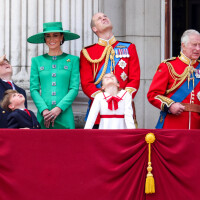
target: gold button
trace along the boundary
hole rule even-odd
[[[5,111],[2,111],[2,113],[5,113]]]

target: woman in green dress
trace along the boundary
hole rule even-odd
[[[51,22],[43,24],[43,32],[39,33],[28,38],[27,41],[30,43],[46,43],[49,49],[48,53],[43,55],[32,58],[30,81],[30,90],[31,96],[38,110],[37,118],[42,128],[67,129],[74,129],[75,127],[74,118],[72,108],[72,104],[74,100],[78,93],[79,87],[79,57],[73,55],[67,54],[62,52],[61,47],[64,41],[78,39],[80,36],[76,34],[69,31],[64,31],[61,22]]]

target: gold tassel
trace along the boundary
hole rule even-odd
[[[134,119],[135,128],[138,129],[138,123],[136,119]]]
[[[145,138],[145,140],[148,144],[149,149],[148,160],[148,164],[147,171],[148,171],[146,179],[145,188],[145,192],[146,194],[150,194],[155,193],[155,183],[153,175],[151,172],[152,171],[151,160],[151,142],[152,144],[155,140],[155,135],[152,133],[148,133]]]

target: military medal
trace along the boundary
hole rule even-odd
[[[127,63],[122,59],[121,59],[118,64],[119,64],[119,66],[123,69],[126,67]]]
[[[123,48],[126,46],[122,46],[122,48],[120,45],[120,48],[115,50],[115,54],[116,58],[129,58],[130,56],[127,48]]]
[[[131,57],[130,56],[127,48],[125,50],[126,54],[125,52],[127,58]]]
[[[124,48],[123,51],[123,58],[126,58],[126,53]]]
[[[119,58],[122,58],[123,56],[123,50],[122,49],[118,49],[119,54]]]
[[[116,58],[119,58],[119,55],[117,50],[115,50],[115,54]]]
[[[196,78],[200,78],[200,70],[198,69],[194,69],[195,74]]]

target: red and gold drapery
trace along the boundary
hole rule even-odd
[[[191,131],[179,130],[149,130],[145,129],[129,130],[28,130],[0,129],[0,199],[3,200],[155,200],[175,200],[179,199],[184,200],[199,200],[200,166],[200,131],[196,130]],[[147,172],[148,160],[148,146],[145,140],[145,135],[150,132],[154,133],[156,138],[155,142],[151,146],[151,160],[153,169],[152,171],[155,181],[155,194],[145,194],[145,181]]]

